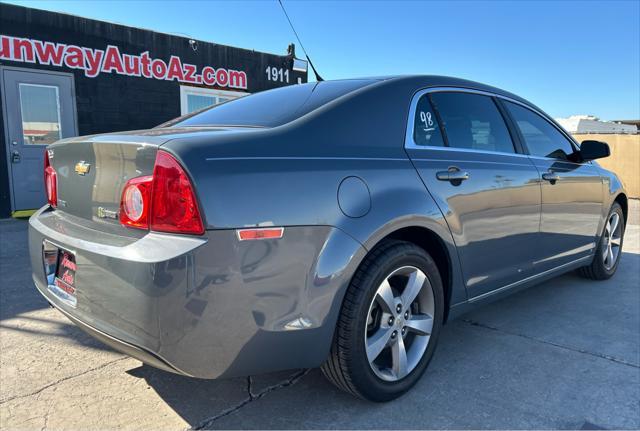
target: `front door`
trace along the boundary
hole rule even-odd
[[[5,125],[8,138],[7,153],[12,191],[12,211],[40,208],[46,201],[43,180],[44,151],[47,145],[60,139],[77,135],[75,103],[72,75],[47,72],[21,70],[10,68],[1,68],[3,88],[2,88]]]
[[[538,235],[541,197],[537,170],[527,156],[518,152],[503,117],[494,99],[489,95],[461,92],[433,92],[421,96],[411,110],[414,122],[406,139],[407,151],[424,183],[442,210],[456,244],[469,297],[476,297],[518,281],[532,274],[535,255],[535,242]]]
[[[598,170],[591,162],[582,162],[577,155],[577,148],[555,125],[526,107],[504,100],[505,106],[516,124],[533,162],[540,172],[542,204],[540,226],[540,238],[537,249],[539,251],[534,263],[537,272],[542,272],[590,256],[596,247],[596,241],[603,218],[603,206],[604,186]]]

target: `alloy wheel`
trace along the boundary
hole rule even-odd
[[[432,331],[435,308],[434,294],[430,283],[424,272],[413,266],[404,266],[395,270],[385,278],[378,288],[370,305],[365,336],[365,347],[368,361],[375,374],[383,380],[393,382],[404,378],[417,366],[426,351]]]
[[[620,216],[617,212],[613,212],[608,220],[605,228],[603,248],[602,253],[602,257],[605,269],[609,271],[614,267],[619,257],[622,235],[622,223],[620,223]]]

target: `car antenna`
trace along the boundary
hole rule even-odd
[[[315,68],[304,47],[291,21],[282,2],[282,0],[278,0],[279,3],[290,25],[292,30],[300,45],[315,75],[316,81],[320,82],[324,81]]]

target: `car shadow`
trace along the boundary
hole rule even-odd
[[[28,221],[9,219],[0,221],[0,274],[2,274],[2,281],[0,291],[0,321],[31,311],[46,308],[49,304],[38,292],[34,286],[31,276],[31,267],[28,248]]]

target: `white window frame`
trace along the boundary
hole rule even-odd
[[[188,113],[188,105],[187,101],[188,95],[197,95],[215,98],[221,97],[229,99],[234,99],[248,95],[249,93],[234,91],[221,90],[199,87],[180,85],[180,103],[181,115],[184,115]]]

